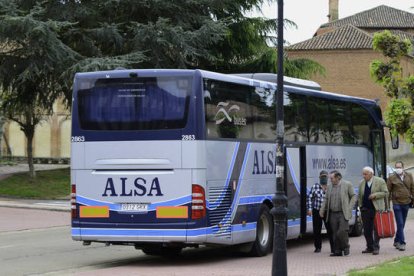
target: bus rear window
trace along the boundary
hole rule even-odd
[[[192,84],[192,77],[163,77],[141,78],[111,79],[97,79],[91,88],[78,90],[78,103],[79,119],[81,128],[87,130],[146,130],[177,129],[185,127],[187,120],[189,102]],[[82,83],[78,86],[82,88]]]

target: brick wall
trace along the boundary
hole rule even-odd
[[[384,89],[373,81],[370,75],[369,66],[374,59],[382,59],[382,55],[368,49],[352,50],[312,51],[287,51],[288,55],[290,59],[301,58],[305,58],[313,60],[322,65],[326,70],[326,76],[317,75],[310,78],[314,81],[318,82],[321,86],[322,90],[332,92],[371,99],[379,99],[381,108],[383,112],[387,104],[388,100],[384,93]],[[401,63],[405,74],[414,74],[414,59],[405,57]]]

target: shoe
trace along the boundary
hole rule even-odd
[[[379,250],[375,250],[371,253],[374,255],[378,255],[379,254]]]
[[[350,253],[350,252],[349,248],[345,248],[344,251],[344,256],[348,256]]]
[[[373,253],[375,251],[372,249],[368,249],[368,248],[364,250],[363,249],[362,254],[370,253]]]
[[[405,251],[405,244],[400,244],[398,248],[398,250],[403,251]]]
[[[331,257],[338,256],[342,256],[342,252],[340,253],[331,253],[330,255]]]
[[[394,242],[393,245],[397,250],[400,244],[399,242]]]
[[[314,253],[320,253],[321,251],[321,249],[320,248],[316,248],[314,251]]]

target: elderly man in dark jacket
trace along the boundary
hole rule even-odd
[[[414,186],[413,177],[411,174],[404,171],[404,165],[402,161],[395,162],[395,173],[389,176],[387,180],[387,184],[391,197],[393,204],[393,208],[396,222],[397,226],[397,230],[396,235],[394,241],[394,245],[398,250],[403,251],[406,249],[406,245],[404,233],[404,228],[409,208],[412,204],[412,202],[414,195]]]

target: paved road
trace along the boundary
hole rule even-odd
[[[15,208],[0,208],[0,259],[2,275],[110,275],[194,275],[195,273],[199,276],[206,275],[270,275],[272,260],[272,255],[260,258],[250,258],[229,249],[217,248],[213,249],[207,248],[185,250],[182,256],[174,258],[167,258],[147,256],[132,247],[122,246],[114,246],[106,247],[101,244],[96,244],[86,247],[79,242],[72,241],[70,237],[69,218],[69,212],[61,212]],[[323,243],[323,253],[314,254],[312,240],[288,241],[288,275],[342,275],[352,268],[360,268],[380,263],[401,256],[414,255],[414,246],[410,246],[411,235],[408,239],[407,251],[399,252],[393,248],[391,239],[383,240],[381,244],[381,251],[379,256],[368,255],[359,253],[366,247],[363,237],[351,238],[351,255],[347,257],[329,257],[327,240]],[[407,226],[407,233],[414,233],[414,213],[412,209]]]
[[[101,244],[93,244],[85,248],[80,242],[73,242],[70,237],[69,216],[69,202],[64,201],[14,200],[0,198],[0,246],[0,275],[7,275],[112,275],[194,275],[195,273],[199,276],[208,275],[270,275],[272,260],[272,255],[260,258],[250,258],[235,252],[227,248],[205,248],[184,250],[183,255],[172,259],[157,257],[147,256],[132,247],[120,246],[114,246],[106,247]],[[392,239],[382,240],[380,255],[374,256],[359,253],[365,248],[365,242],[363,237],[351,238],[351,255],[347,257],[329,257],[327,241],[324,241],[322,253],[318,254],[313,253],[312,239],[304,239],[297,241],[288,241],[288,275],[342,275],[353,268],[361,268],[376,264],[402,256],[414,256],[414,236],[409,234],[414,232],[414,210],[410,210],[406,231],[408,243],[406,252],[399,252],[392,247]],[[49,211],[57,210],[65,212]]]

